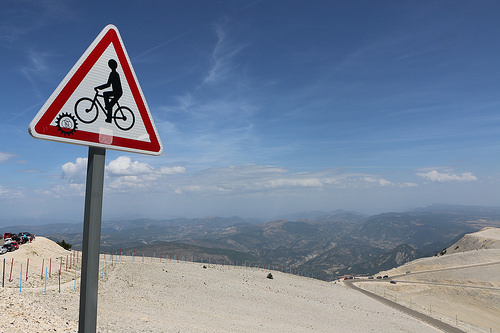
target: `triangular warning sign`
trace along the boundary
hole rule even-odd
[[[148,107],[117,28],[112,25],[107,25],[73,67],[40,110],[29,126],[29,133],[36,138],[90,146],[94,146],[118,150],[155,155],[160,155],[163,149],[162,145]]]

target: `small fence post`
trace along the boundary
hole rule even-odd
[[[29,263],[29,258],[27,258],[26,274],[26,282],[28,278]]]
[[[45,274],[45,279],[44,290],[44,294],[46,294],[47,279],[47,269],[46,267]]]
[[[9,282],[13,281],[12,280],[12,274],[13,264],[14,258],[12,258],[11,265],[11,269],[10,271]]]
[[[22,264],[21,262],[20,271],[20,294],[22,291]]]

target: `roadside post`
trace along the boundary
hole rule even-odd
[[[28,131],[34,138],[88,146],[87,172],[83,228],[79,325],[78,333],[96,333],[100,241],[106,149],[110,149],[150,155],[160,155],[164,150],[145,99],[118,30],[114,25],[107,25],[87,49],[52,94],[29,125]]]

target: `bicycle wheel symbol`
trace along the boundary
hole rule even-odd
[[[75,113],[78,119],[84,123],[88,124],[93,122],[97,119],[98,113],[98,108],[96,103],[90,98],[85,97],[80,99],[79,99],[75,105]]]
[[[116,126],[121,129],[125,131],[129,130],[134,126],[135,122],[135,117],[132,111],[127,107],[119,107],[115,112],[113,118]]]

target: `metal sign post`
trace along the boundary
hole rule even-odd
[[[79,326],[78,333],[95,333],[97,324],[97,308],[98,286],[99,260],[102,210],[103,189],[105,161],[105,148],[89,147],[85,201],[82,253],[81,287],[80,294]]]

